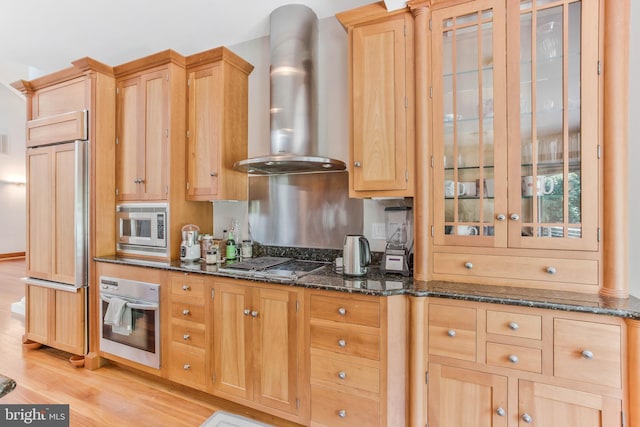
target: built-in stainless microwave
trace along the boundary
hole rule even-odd
[[[168,254],[167,243],[168,215],[168,204],[121,204],[116,206],[117,216],[117,221],[118,239],[117,246],[118,252],[147,255],[165,256]]]

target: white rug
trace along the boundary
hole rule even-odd
[[[200,427],[273,427],[273,426],[234,414],[222,411],[216,411],[213,415],[204,422]]]

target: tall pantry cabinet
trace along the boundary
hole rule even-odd
[[[84,232],[97,238],[88,239],[88,281],[92,282],[95,275],[93,257],[111,254],[115,245],[114,168],[113,127],[107,125],[115,120],[115,82],[111,68],[89,58],[82,58],[72,63],[72,67],[29,81],[18,81],[11,85],[25,94],[27,109],[27,273],[29,277],[66,284],[53,287],[26,284],[25,341],[30,340],[79,355],[85,355],[88,349],[87,326],[87,289],[73,287],[77,265],[73,241],[74,229],[75,190],[72,184],[75,158],[74,143],[56,144],[64,141],[87,140],[87,158],[88,229]]]

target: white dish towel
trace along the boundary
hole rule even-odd
[[[127,306],[127,302],[125,300],[115,297],[111,297],[104,318],[105,325],[112,325],[112,332],[124,335],[130,335],[132,328],[132,317],[131,308]]]

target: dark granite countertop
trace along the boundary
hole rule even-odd
[[[360,277],[347,277],[338,272],[329,264],[321,270],[296,279],[295,281],[287,280],[256,278],[230,274],[218,271],[218,266],[198,262],[188,263],[177,261],[165,263],[111,256],[95,258],[95,261],[163,269],[172,271],[196,273],[254,281],[264,283],[271,283],[317,289],[382,296],[405,295],[424,297],[445,298],[499,304],[608,315],[640,320],[640,299],[632,296],[625,299],[609,298],[596,295],[559,291],[503,286],[495,286],[435,281],[419,281],[409,277],[381,273],[377,266],[371,266],[367,275]]]
[[[0,374],[0,398],[15,389],[16,385],[15,381],[12,379]]]

